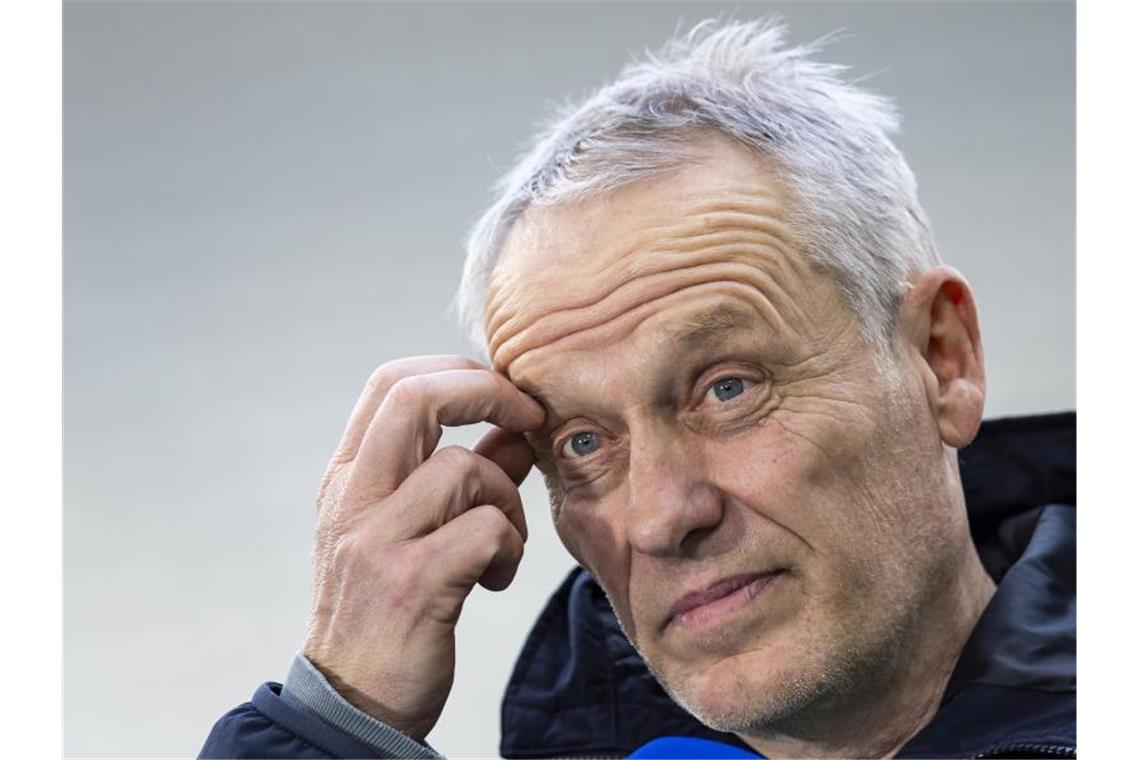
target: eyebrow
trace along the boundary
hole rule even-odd
[[[710,311],[699,314],[680,327],[672,331],[670,337],[682,346],[688,348],[704,342],[725,332],[746,327],[755,327],[758,323],[758,316],[753,312],[736,307],[720,306]]]
[[[680,325],[669,330],[668,336],[675,350],[681,353],[692,352],[700,346],[718,338],[724,338],[727,332],[749,328],[755,328],[763,323],[763,319],[757,312],[740,306],[730,305],[722,305],[697,314]],[[566,418],[558,414],[538,388],[525,390],[547,410],[547,422],[544,426],[543,436],[548,433],[548,427],[556,427],[564,422]]]

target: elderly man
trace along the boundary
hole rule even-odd
[[[522,757],[581,755],[826,757],[1075,755],[1072,418],[1046,418],[988,426],[961,478],[958,454],[980,431],[985,393],[983,354],[974,297],[963,275],[941,264],[909,170],[888,137],[896,122],[886,101],[838,81],[836,68],[811,61],[812,48],[783,48],[780,26],[756,23],[700,26],[557,120],[501,186],[501,195],[472,234],[459,305],[485,339],[491,366],[455,356],[424,356],[387,363],[367,382],[320,488],[313,610],[305,642],[283,686],[271,684],[217,722],[203,756],[433,756],[425,740],[442,711],[454,673],[454,626],[475,583],[497,590],[511,583],[528,531],[517,487],[533,464],[546,476],[557,534],[581,566],[555,595],[523,651],[504,705],[503,753]],[[437,447],[443,425],[494,424],[474,450]]]

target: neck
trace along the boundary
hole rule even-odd
[[[951,585],[924,618],[930,622],[923,625],[903,656],[898,657],[899,666],[871,687],[860,692],[854,699],[831,705],[793,731],[740,736],[744,741],[766,757],[835,757],[890,758],[934,718],[952,673],[966,642],[995,591],[995,585],[982,566],[972,543],[956,584]]]

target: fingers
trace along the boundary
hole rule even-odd
[[[391,497],[373,508],[377,513],[377,519],[385,524],[384,530],[392,542],[408,540],[432,532],[477,505],[492,505],[501,510],[525,542],[528,532],[522,501],[516,485],[502,468],[490,460],[460,446],[449,446],[436,452],[410,475]]]
[[[527,527],[518,487],[534,460],[522,432],[542,426],[544,408],[499,374],[470,359],[454,356],[427,356],[391,362],[374,372],[353,410],[341,442],[326,471],[318,497],[318,522],[314,553],[313,605],[304,647],[386,723],[421,739],[437,720],[452,682],[454,663],[454,628],[465,599],[476,582],[497,591],[511,583],[521,560]],[[482,421],[498,426],[478,443],[478,452],[449,446],[432,455],[444,427]]]
[[[538,402],[520,391],[503,376],[485,369],[454,369],[402,378],[391,387],[365,432],[353,465],[350,487],[367,500],[380,499],[393,492],[428,457],[439,441],[443,425],[462,425],[485,421],[515,433],[541,426],[545,412]]]
[[[484,365],[472,359],[453,355],[430,355],[403,358],[388,362],[373,371],[354,407],[333,460],[337,462],[349,461],[355,457],[365,433],[377,410],[393,385],[406,377],[453,369],[487,369]]]
[[[486,434],[473,448],[474,452],[495,462],[510,478],[517,485],[521,485],[535,462],[534,450],[523,435],[496,427]]]
[[[513,579],[523,554],[523,539],[504,513],[496,506],[480,505],[465,512],[422,539],[422,550],[439,560],[425,563],[424,571],[433,587],[441,587],[462,598],[468,594],[476,582],[493,591],[504,590]]]

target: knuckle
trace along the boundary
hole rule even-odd
[[[431,381],[427,375],[418,375],[401,378],[392,384],[385,398],[385,403],[399,407],[412,406],[419,406],[425,404],[430,397],[431,391]]]
[[[524,548],[523,541],[514,527],[501,512],[496,511],[500,517],[494,519],[488,518],[488,536],[485,544],[484,559],[489,562],[497,556],[502,561],[509,565],[517,564],[523,556]]]
[[[394,362],[388,362],[374,369],[367,380],[366,387],[370,391],[384,388],[396,382]]]
[[[475,475],[479,469],[479,463],[476,454],[469,449],[459,445],[449,445],[437,451],[434,456],[438,458],[443,466],[452,472],[461,476],[465,479]]]
[[[485,506],[479,508],[481,526],[487,538],[497,544],[508,542],[517,532],[507,516],[499,508],[492,506]]]

